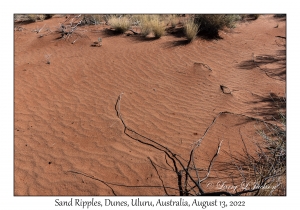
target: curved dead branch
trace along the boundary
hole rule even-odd
[[[256,193],[253,195],[258,195],[261,189],[253,189],[238,191],[231,193],[227,191],[205,192],[201,186],[204,181],[209,178],[213,165],[221,149],[222,141],[220,141],[214,155],[210,161],[204,177],[200,177],[199,173],[200,169],[196,167],[196,164],[194,160],[194,151],[198,148],[208,132],[213,126],[221,115],[234,115],[246,117],[247,119],[264,123],[265,125],[274,126],[274,125],[263,120],[242,114],[239,114],[226,111],[218,113],[214,118],[201,137],[194,144],[190,152],[188,161],[185,160],[165,146],[158,142],[143,135],[128,127],[123,118],[121,112],[121,101],[123,93],[119,95],[115,104],[115,109],[117,116],[120,120],[124,128],[123,133],[131,139],[143,144],[151,147],[158,151],[165,153],[165,160],[167,165],[170,169],[157,165],[148,157],[151,164],[155,170],[161,182],[162,186],[132,186],[107,182],[89,175],[80,172],[70,171],[69,172],[82,175],[95,180],[99,181],[109,187],[113,194],[117,195],[111,186],[116,186],[134,188],[163,188],[165,195],[170,195],[169,190],[174,190],[178,192],[180,196],[187,196],[191,195],[198,196],[219,196],[223,195],[228,196],[237,196],[252,193]],[[239,132],[245,148],[243,150],[246,155],[247,163],[240,160],[236,157],[233,157],[230,152],[232,163],[231,161],[231,166],[237,168],[241,176],[245,178],[243,171],[244,169],[237,164],[239,160],[245,167],[249,167],[249,163],[255,162],[255,158],[248,153],[245,143],[240,130]],[[165,170],[173,171],[177,178],[177,188],[166,186],[158,171],[158,168]],[[272,164],[268,174],[260,174],[259,184],[262,185],[266,184],[270,179],[285,173],[285,170],[274,174],[274,169],[272,172]],[[254,173],[259,173],[261,172],[254,167]]]

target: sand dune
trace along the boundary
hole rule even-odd
[[[125,135],[122,123],[118,117],[115,108],[118,96],[122,93],[121,110],[123,119],[127,126],[146,137],[154,140],[187,159],[192,146],[204,133],[218,113],[225,111],[264,119],[264,115],[255,110],[269,105],[265,102],[253,103],[273,93],[279,96],[285,96],[286,92],[285,72],[285,42],[286,30],[285,21],[280,21],[271,15],[262,15],[258,20],[239,23],[235,29],[222,31],[220,35],[222,39],[214,40],[196,39],[193,43],[185,45],[177,45],[182,38],[168,35],[156,40],[142,40],[134,36],[117,35],[111,36],[105,33],[106,26],[83,26],[77,31],[81,37],[75,42],[58,39],[60,35],[55,32],[59,23],[64,21],[64,17],[54,17],[48,20],[22,25],[23,30],[15,32],[15,43],[14,102],[15,106],[14,139],[14,195],[113,195],[112,190],[102,182],[88,177],[93,177],[105,182],[128,186],[110,185],[117,195],[165,195],[164,190],[160,187],[133,187],[137,186],[162,186],[161,181],[149,159],[158,165],[167,167],[164,154]],[[199,157],[199,167],[204,167],[216,150],[219,140],[223,140],[223,150],[238,150],[242,145],[239,128],[248,142],[256,136],[254,123],[239,115],[224,114],[218,118],[215,125],[210,129],[196,153]],[[176,177],[173,172],[159,169],[161,178],[165,181],[166,186],[176,187]],[[53,32],[40,38],[33,30],[46,24]],[[100,47],[90,47],[101,36],[104,44]],[[226,87],[232,94],[224,94],[219,85]]]

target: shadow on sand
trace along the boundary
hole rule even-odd
[[[269,55],[265,54],[263,55],[253,56],[253,59],[244,61],[240,63],[237,67],[240,69],[247,70],[252,70],[256,68],[260,68],[259,69],[264,71],[269,77],[279,80],[284,81],[286,80],[286,50],[279,50],[276,55]],[[270,64],[276,64],[277,67],[269,67]]]

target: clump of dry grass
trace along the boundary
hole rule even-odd
[[[186,37],[189,42],[193,41],[196,38],[199,28],[198,24],[194,23],[194,20],[191,19],[187,21],[184,24],[184,32]]]
[[[224,28],[224,27],[233,28],[235,27],[235,23],[242,18],[238,15],[222,14],[198,14],[196,15],[195,16],[195,24],[196,22],[199,26],[200,31],[212,37],[217,36],[218,36],[218,31]]]
[[[258,122],[257,126],[260,126],[257,131],[260,137],[257,141],[253,142],[256,148],[247,148],[242,136],[242,140],[245,147],[241,151],[234,154],[230,152],[231,160],[228,166],[226,164],[226,170],[234,170],[238,169],[236,172],[240,174],[240,179],[236,179],[235,182],[239,184],[245,194],[245,195],[256,196],[263,196],[286,195],[286,136],[285,127],[279,127],[276,125],[268,123]]]
[[[274,105],[277,110],[277,116],[273,116],[275,123],[271,124],[267,124],[262,128],[258,129],[257,132],[262,138],[263,142],[258,145],[258,152],[259,159],[258,163],[261,163],[256,165],[256,176],[261,183],[269,187],[262,189],[259,193],[259,195],[286,195],[286,113],[285,109],[286,105],[286,97],[280,97],[276,96],[270,94],[270,96],[273,101]]]
[[[249,17],[252,17],[254,20],[259,19],[257,18],[261,15],[259,14],[250,14]]]
[[[154,21],[153,19],[151,23],[152,25],[152,30],[154,34],[155,37],[158,38],[159,38],[165,34],[165,27],[163,22],[162,22],[158,19],[154,19]]]
[[[274,122],[270,123],[263,121],[255,125],[257,133],[261,138],[254,142],[256,147],[256,150],[254,154],[250,154],[245,148],[244,150],[245,154],[244,157],[238,160],[236,166],[239,166],[242,175],[246,180],[246,174],[249,174],[249,180],[254,184],[250,187],[258,189],[253,195],[265,196],[278,195],[286,195],[286,130],[285,97],[278,97],[278,99],[271,95],[271,98],[274,102],[275,108],[278,108],[278,113],[273,116]]]
[[[141,28],[141,32],[140,32],[142,36],[146,36],[150,34],[152,31],[151,16],[149,15],[138,15],[140,16],[136,16],[137,21],[140,23]]]
[[[104,15],[96,14],[85,14],[84,16],[83,14],[82,24],[93,25],[97,25],[103,23],[104,25],[105,21],[105,17]]]
[[[239,15],[242,20],[252,19],[255,20],[259,18],[260,14],[241,14]]]
[[[14,14],[14,21],[28,21],[30,22],[43,21],[43,20],[52,18],[55,15],[53,14]]]
[[[18,18],[23,20],[35,22],[36,21],[40,21],[38,20],[43,21],[45,19],[47,19],[49,15],[41,14],[26,14],[24,15],[15,15],[15,17],[19,17]]]
[[[258,134],[264,139],[264,142],[258,145],[258,155],[259,159],[255,163],[256,172],[256,176],[257,182],[263,185],[267,186],[260,191],[258,195],[285,195],[286,187],[285,181],[286,179],[286,138],[285,117],[286,116],[282,115],[282,119],[284,122],[281,127],[274,125],[266,125],[266,129],[258,130]]]
[[[178,19],[177,15],[169,15],[168,18],[168,25],[172,26],[170,27],[175,27],[178,23],[179,22]]]
[[[151,33],[153,33],[156,38],[159,38],[165,34],[165,26],[164,21],[161,20],[159,15],[142,15],[138,18],[140,18],[141,28],[141,35],[146,36],[150,34]]]
[[[119,17],[113,16],[108,19],[108,24],[112,26],[111,27],[115,29],[115,31],[119,33],[123,33],[130,29],[131,25],[131,23],[128,18],[125,16],[121,17],[123,16]]]
[[[28,15],[28,18],[33,21],[38,21],[39,20],[43,21],[46,17],[46,15],[42,14],[32,14]]]

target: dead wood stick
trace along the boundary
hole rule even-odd
[[[148,158],[150,162],[154,168],[161,182],[166,195],[169,195],[166,189],[163,181],[155,165],[149,156]]]

